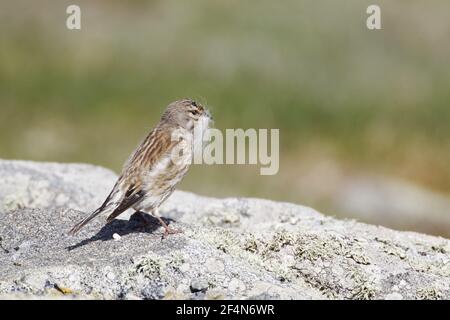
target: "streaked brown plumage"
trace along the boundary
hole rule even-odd
[[[101,213],[108,213],[107,223],[111,221],[127,209],[132,208],[137,211],[151,213],[159,220],[165,229],[165,235],[177,232],[166,225],[158,215],[157,210],[161,204],[173,191],[176,185],[186,174],[190,164],[189,160],[192,155],[194,127],[199,125],[206,129],[211,118],[207,109],[190,99],[184,99],[172,103],[167,107],[158,124],[146,137],[136,149],[125,164],[121,174],[111,192],[101,206],[87,217],[78,223],[68,233],[74,235],[85,225]],[[173,161],[173,153],[181,147],[186,151],[183,156],[185,161]],[[178,138],[174,140],[175,132]]]

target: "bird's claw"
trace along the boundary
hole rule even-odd
[[[174,229],[169,227],[165,227],[165,230],[162,236],[162,239],[164,239],[168,236],[172,234],[184,233],[183,232],[182,230]]]

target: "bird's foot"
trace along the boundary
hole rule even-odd
[[[165,239],[168,235],[173,234],[181,233],[184,231],[180,230],[174,229],[169,226],[158,216],[156,216],[156,217],[164,228],[165,230],[163,234],[162,239]]]
[[[173,234],[184,233],[182,232],[184,231],[171,228],[162,218],[157,215],[153,215],[160,223],[164,229],[164,232],[162,236],[162,239],[164,239],[170,235]],[[152,222],[148,219],[150,218],[148,214],[140,211],[140,215],[139,215],[142,220],[142,224],[140,226],[140,230],[145,232],[145,228]]]
[[[182,230],[170,228],[170,227],[166,225],[167,226],[164,226],[165,231],[164,232],[162,238],[163,239],[164,239],[168,236],[172,234],[184,233],[183,232]]]

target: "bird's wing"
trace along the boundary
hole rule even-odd
[[[145,193],[141,190],[136,191],[135,186],[130,186],[130,187],[125,194],[121,201],[110,215],[108,216],[107,221],[108,222],[112,221],[113,219],[135,204],[141,201],[142,201],[145,196]]]
[[[131,178],[135,177],[139,178],[139,176],[134,173],[144,170],[150,170],[155,163],[156,163],[174,147],[179,141],[172,141],[172,129],[166,126],[158,126],[151,131],[139,145],[125,164],[122,172],[123,176]]]
[[[69,234],[75,234],[84,226],[102,212],[112,212],[108,217],[107,221],[109,222],[129,208],[141,201],[145,198],[146,193],[143,189],[143,184],[142,177],[144,173],[150,171],[153,165],[158,162],[161,158],[170,153],[172,149],[178,142],[171,139],[171,131],[166,128],[156,127],[147,136],[138,147],[124,166],[122,173],[111,192],[101,206],[87,217],[75,225],[69,232]]]
[[[172,141],[171,136],[171,130],[167,130],[158,127],[152,130],[132,155],[124,167],[122,176],[124,177],[123,180],[122,185],[127,187],[123,197],[114,210],[107,218],[107,222],[111,221],[116,217],[129,208],[143,200],[147,195],[147,190],[144,190],[144,182],[142,178],[146,173],[150,171],[157,162],[169,154],[178,141]]]

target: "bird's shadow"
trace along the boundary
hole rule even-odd
[[[77,243],[77,244],[66,247],[67,250],[70,251],[96,241],[106,241],[113,240],[113,235],[116,233],[122,236],[132,233],[152,233],[156,230],[162,226],[157,219],[147,213],[145,220],[141,213],[135,212],[130,218],[129,220],[122,220],[116,219],[106,224],[93,236],[87,239],[85,239]],[[175,220],[167,218],[161,218],[167,224],[169,224]]]

